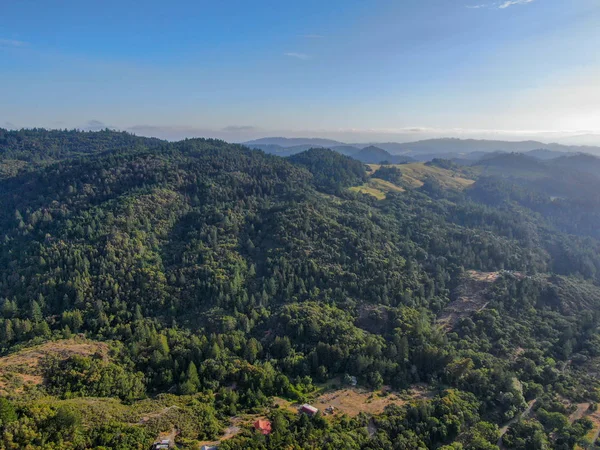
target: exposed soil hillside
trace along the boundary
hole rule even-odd
[[[456,299],[447,305],[441,312],[438,317],[438,323],[448,330],[452,329],[459,320],[485,308],[488,302],[486,298],[487,289],[499,278],[499,272],[489,272],[467,271],[461,283],[454,293]]]

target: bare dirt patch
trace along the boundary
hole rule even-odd
[[[372,391],[359,388],[347,388],[323,393],[310,403],[321,411],[325,411],[328,407],[333,407],[336,415],[340,413],[353,417],[361,413],[375,415],[383,413],[385,408],[390,405],[396,405],[400,406],[414,400],[430,398],[430,394],[426,389],[421,386],[414,386],[407,393],[403,394],[392,392],[390,388],[385,387],[380,391]]]
[[[407,403],[395,394],[389,394],[385,396],[380,396],[382,394],[351,388],[341,390],[323,394],[310,404],[322,411],[330,407],[334,407],[334,411],[346,414],[352,417],[356,416],[362,412],[369,414],[379,414],[383,412],[386,406],[393,404],[402,405]]]
[[[486,296],[487,290],[500,276],[499,272],[481,272],[472,270],[466,272],[462,282],[454,294],[455,300],[447,305],[438,317],[438,323],[447,330],[451,330],[461,318],[466,317],[485,308],[488,303]]]
[[[569,421],[571,424],[575,421],[582,418],[587,413],[589,413],[589,409],[590,403],[579,403],[578,405],[577,403],[577,408],[569,417]]]
[[[64,340],[48,342],[34,347],[23,349],[13,354],[0,358],[0,392],[11,393],[20,392],[27,385],[38,385],[43,382],[42,371],[40,365],[42,360],[47,356],[52,355],[62,358],[66,358],[75,355],[89,356],[95,354],[100,354],[104,359],[108,358],[108,345],[104,343],[76,338]]]
[[[584,417],[590,420],[593,424],[593,426],[584,438],[589,444],[587,445],[576,445],[575,450],[581,450],[589,448],[597,448],[594,444],[600,435],[600,411],[591,411],[589,408],[590,403],[581,403],[577,405],[577,410],[570,415],[569,422],[572,423],[576,420],[580,419]]]
[[[226,428],[224,432],[224,434],[221,440],[226,440],[230,439],[234,437],[241,432],[241,419],[237,418],[233,418],[231,422],[231,425]]]
[[[171,444],[171,446],[174,446],[175,440],[178,434],[178,429],[174,428],[167,432],[165,432],[159,433],[156,439],[157,443],[163,440],[168,440]]]
[[[373,391],[355,387],[325,391],[308,403],[317,408],[324,414],[328,408],[333,407],[334,415],[345,414],[351,417],[355,417],[362,412],[369,415],[374,415],[381,414],[388,405],[403,405],[411,401],[421,399],[431,398],[431,394],[424,386],[416,385],[405,393],[400,393],[392,392],[388,387],[384,387],[381,391]],[[274,402],[278,407],[286,409],[293,412],[297,412],[300,405],[294,404],[280,398],[276,398]]]
[[[203,446],[217,446],[223,441],[231,439],[238,435],[242,430],[242,426],[248,426],[261,416],[257,415],[255,416],[249,416],[248,418],[236,417],[232,417],[230,420],[230,424],[224,431],[223,435],[218,440],[214,441],[202,441],[198,443],[200,449]]]

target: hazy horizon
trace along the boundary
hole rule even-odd
[[[535,141],[545,144],[557,144],[571,146],[600,146],[600,134],[580,133],[526,132],[522,134],[508,132],[488,131],[483,130],[479,132],[474,130],[458,132],[434,130],[409,130],[405,133],[378,132],[338,131],[273,131],[270,135],[268,130],[262,131],[258,129],[249,132],[225,130],[214,130],[184,127],[176,127],[168,128],[149,126],[136,126],[128,128],[120,128],[104,124],[97,120],[83,126],[69,127],[42,127],[50,130],[73,129],[84,131],[99,131],[107,128],[116,131],[124,131],[143,137],[151,137],[174,141],[190,138],[213,138],[235,143],[242,143],[271,138],[300,139],[326,139],[350,145],[365,145],[381,143],[407,143],[433,139],[449,139],[472,140],[501,141],[512,142]],[[17,127],[10,124],[0,127],[11,130],[30,129],[36,127]]]

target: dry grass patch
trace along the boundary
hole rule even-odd
[[[392,393],[373,392],[356,388],[347,388],[341,390],[325,393],[320,396],[310,404],[322,411],[331,406],[334,407],[336,414],[341,413],[354,417],[362,412],[371,415],[380,414],[384,411],[385,407],[392,404],[401,405],[408,403],[396,394]]]
[[[317,408],[323,413],[328,408],[333,406],[335,415],[344,414],[354,417],[361,413],[371,415],[375,415],[383,413],[385,408],[390,405],[403,405],[415,400],[431,398],[431,394],[425,386],[415,386],[404,393],[392,392],[388,386],[379,391],[373,391],[357,387],[349,387],[341,389],[329,390],[324,391],[308,403]],[[292,412],[297,412],[300,405],[292,403],[286,400],[279,398],[275,398],[274,403],[277,407],[288,410]],[[327,389],[328,385],[323,388]]]
[[[37,346],[20,350],[13,354],[0,358],[0,393],[16,393],[22,391],[26,385],[38,385],[43,383],[41,363],[44,358],[50,355],[65,359],[74,355],[89,356],[95,354],[101,354],[103,358],[108,358],[108,345],[104,343],[77,338],[47,342]]]
[[[587,445],[583,447],[578,445],[574,448],[577,450],[581,450],[589,448],[598,448],[593,445],[600,435],[600,412],[596,411],[592,412],[588,410],[582,415],[589,419],[593,423],[593,427],[587,434],[584,439],[591,445],[591,447],[587,446]],[[571,417],[573,417],[573,414],[568,420],[572,423]],[[579,410],[579,406],[583,404],[578,404],[578,412]]]
[[[402,172],[403,179],[409,187],[417,188],[422,187],[427,179],[434,179],[443,187],[447,189],[462,190],[471,185],[476,181],[465,177],[458,171],[450,170],[428,165],[424,163],[411,163],[409,164],[402,164],[392,165]],[[370,173],[375,173],[382,165],[374,164],[369,164]]]
[[[350,190],[354,192],[357,192],[370,195],[378,199],[378,200],[382,200],[386,198],[386,193],[391,192],[404,192],[405,190],[401,187],[397,186],[394,184],[385,180],[377,178],[370,178],[366,183],[360,186],[351,187]]]
[[[586,440],[587,440],[593,444],[597,440],[600,433],[600,412],[597,411],[587,416],[592,422],[594,425],[592,429],[588,433],[586,436]]]
[[[361,186],[357,186],[353,187],[350,188],[350,191],[365,194],[370,195],[378,199],[378,200],[382,200],[386,198],[386,196],[384,192],[376,188],[371,187],[368,183]]]
[[[403,188],[396,185],[388,181],[382,179],[376,178],[372,178],[368,181],[370,185],[385,192],[406,192]]]
[[[429,178],[432,178],[439,182],[441,186],[450,189],[462,190],[476,182],[470,179],[464,178],[459,172],[455,171],[427,165],[423,163],[410,163],[412,164],[397,165],[398,169],[402,172],[404,178],[416,187],[422,186],[424,181]]]

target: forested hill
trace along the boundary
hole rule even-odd
[[[63,158],[111,151],[124,150],[130,151],[137,148],[154,148],[164,143],[160,139],[140,137],[124,132],[117,132],[108,130],[93,132],[85,132],[74,130],[25,129],[17,131],[11,131],[0,128],[0,158],[30,161],[36,161]]]
[[[229,424],[241,425],[242,433],[221,442],[220,449],[495,449],[502,433],[505,448],[572,448],[590,438],[596,426],[589,418],[569,418],[575,405],[600,401],[596,374],[600,355],[600,244],[587,218],[598,213],[591,202],[579,208],[570,228],[563,218],[570,210],[520,172],[509,179],[482,168],[461,168],[441,160],[430,166],[384,167],[369,175],[361,163],[328,150],[314,149],[287,159],[219,141],[196,139],[172,143],[107,131],[94,133],[33,131],[0,134],[0,167],[11,167],[0,176],[0,364],[0,448],[81,449],[85,448],[146,449],[161,432],[178,431],[177,440],[183,448],[197,448],[200,441],[218,441]],[[323,388],[342,387],[354,377],[373,397],[355,407],[367,409],[371,400],[388,398],[387,409],[360,415],[298,416],[284,405],[315,400]],[[374,177],[390,189],[382,200],[351,190]],[[268,417],[274,425],[271,436],[255,433],[239,417]],[[33,364],[30,347],[47,342],[43,349],[68,347]],[[423,181],[408,178],[402,170],[425,174]],[[499,427],[513,420],[505,435]],[[382,385],[395,394],[383,394]]]

